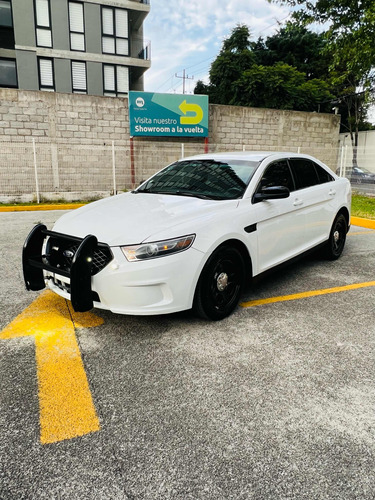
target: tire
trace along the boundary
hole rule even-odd
[[[329,238],[326,244],[325,249],[325,254],[326,258],[330,260],[334,260],[338,259],[341,255],[345,246],[347,230],[347,224],[345,216],[342,214],[338,214],[335,219],[332,226]]]
[[[244,260],[241,254],[235,247],[229,246],[222,246],[215,250],[206,263],[202,271],[196,287],[193,308],[195,313],[199,316],[203,318],[217,321],[229,316],[237,306],[241,295],[245,279],[245,267]]]

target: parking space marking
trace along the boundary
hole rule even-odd
[[[375,234],[375,232],[374,230],[370,230],[368,231],[358,231],[352,232],[351,230],[348,234],[348,236],[358,235],[362,235]]]
[[[241,303],[240,305],[245,308],[274,303],[281,302],[297,300],[312,297],[329,294],[349,291],[364,288],[371,287],[375,287],[375,281],[371,281],[369,282],[359,283],[355,284],[318,290],[314,290],[300,293],[282,296],[256,300]]]
[[[98,326],[103,324],[103,319],[91,313],[75,313],[67,301],[50,291],[45,291],[28,307],[0,333],[0,339],[7,339],[34,335],[35,339],[40,413],[40,439],[42,444],[52,443],[80,436],[100,430],[100,423],[93,402],[75,333],[75,328],[86,328]]]

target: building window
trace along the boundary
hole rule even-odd
[[[128,10],[109,7],[102,7],[102,49],[103,53],[127,56],[129,55],[128,28]]]
[[[49,0],[35,0],[35,8],[36,30],[36,38],[37,46],[46,47],[52,47],[51,19],[50,18],[50,7]]]
[[[47,58],[38,58],[39,80],[39,86],[40,90],[45,91],[55,91],[54,76],[54,70],[53,59]]]
[[[12,13],[10,0],[0,0],[0,47],[7,49],[14,49],[15,45],[14,38],[13,22],[12,17]]]
[[[15,59],[10,59],[0,58],[0,87],[17,88],[18,86],[17,80],[16,61]]]
[[[103,67],[104,91],[104,96],[126,96],[129,91],[129,71],[128,67],[123,66],[119,66],[104,64]]]
[[[84,19],[83,4],[78,2],[69,2],[69,16],[70,38],[70,44],[71,50],[80,51],[85,51]]]
[[[86,66],[86,62],[73,61],[71,62],[72,74],[72,89],[74,93],[78,93],[85,94],[87,93],[87,89]]]

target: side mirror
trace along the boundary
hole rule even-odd
[[[260,202],[266,200],[278,199],[287,198],[290,196],[290,192],[288,188],[284,186],[272,186],[268,187],[262,188],[260,192],[256,193],[253,198],[254,203]]]

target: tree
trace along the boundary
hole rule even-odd
[[[290,109],[304,111],[310,111],[318,108],[319,103],[323,100],[327,101],[333,97],[330,93],[328,83],[318,79],[307,80],[305,74],[290,65],[279,62],[272,66],[254,65],[243,73],[238,81],[234,82],[233,86],[235,90],[235,100],[236,104],[278,109]]]
[[[325,34],[327,42],[324,52],[331,57],[330,73],[334,84],[337,88],[338,104],[347,116],[347,124],[353,147],[353,167],[357,164],[358,131],[365,120],[368,107],[373,98],[375,55],[375,0],[318,0],[314,2],[301,0],[267,0],[271,2],[286,4],[297,8],[293,18],[298,19],[306,25],[313,22],[328,23],[328,29]]]
[[[254,54],[250,51],[250,33],[248,27],[244,25],[239,25],[233,29],[231,35],[228,39],[224,40],[222,48],[217,58],[213,61],[210,71],[210,85],[209,94],[211,101],[220,104],[234,104],[232,101],[233,96],[232,83],[240,78],[241,74],[255,62]]]
[[[322,37],[309,31],[304,27],[289,23],[275,35],[265,40],[260,38],[255,42],[250,42],[250,32],[248,26],[240,25],[232,30],[230,37],[223,42],[222,48],[218,56],[211,65],[210,74],[210,82],[207,86],[199,80],[194,92],[208,94],[212,103],[312,111],[318,111],[320,103],[329,101],[332,97],[329,91],[330,85],[320,77],[327,72],[327,62],[322,62],[317,53],[317,46],[325,44]]]
[[[288,21],[285,26],[280,28],[278,32],[264,40],[260,37],[257,42],[252,42],[251,47],[255,54],[257,64],[271,66],[281,61],[291,66],[304,73],[308,79],[318,78],[323,80],[327,79],[328,71],[331,62],[328,55],[323,55],[323,50],[326,44],[325,34],[309,31],[303,24]]]

